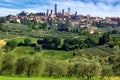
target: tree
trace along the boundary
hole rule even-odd
[[[93,47],[97,45],[97,43],[91,38],[89,37],[83,42],[87,45],[88,49],[89,47]]]
[[[55,37],[57,38],[53,38],[52,43],[55,43],[56,48],[59,48],[57,47],[61,45],[61,38]]]
[[[24,38],[24,43],[25,45],[29,45],[31,43],[31,39],[27,38],[25,40]]]
[[[116,76],[120,76],[120,53],[118,56],[117,55],[113,64],[113,67],[112,68],[115,75]]]
[[[112,30],[111,33],[114,34],[118,34],[118,30]]]
[[[5,17],[1,17],[0,19],[0,23],[6,23],[7,22],[7,18]]]
[[[68,64],[65,62],[56,61],[55,66],[55,70],[54,71],[55,73],[58,77],[59,79],[59,77],[67,75],[67,69],[68,71],[67,67],[68,69]],[[63,66],[64,66],[64,67],[63,68]]]
[[[20,23],[15,20],[13,20],[9,22],[12,23]]]
[[[66,27],[68,32],[72,31],[71,30],[70,27],[71,29],[72,25],[70,21],[71,20],[67,20],[65,26]]]
[[[49,45],[52,41],[53,39],[49,37],[45,37],[43,40],[43,43],[47,45]]]
[[[113,64],[115,60],[115,56],[111,56],[108,58],[108,62],[111,64]]]
[[[18,58],[16,65],[16,74],[23,74],[25,71],[25,73],[27,76],[28,78],[30,76],[30,72],[32,64],[31,66],[32,60],[30,57],[24,57],[19,59]]]
[[[62,47],[63,50],[72,50],[76,49],[83,48],[84,44],[83,46],[84,42],[84,41],[77,39],[65,39],[63,44]]]
[[[108,66],[104,66],[101,71],[101,76],[102,78],[107,77],[108,79],[109,80],[110,80],[110,77],[114,75],[113,70],[112,72],[112,67],[109,65],[110,66],[106,65]]]
[[[52,59],[48,60],[46,62],[45,74],[49,76],[49,77],[53,76],[55,68],[55,61]]]
[[[70,21],[71,20],[66,20],[66,23],[59,22],[58,26],[58,30],[61,31],[65,31],[70,32],[71,30],[72,25]]]
[[[65,50],[69,51],[70,49],[70,45],[67,43],[65,43],[62,45],[62,49]]]
[[[61,38],[56,37],[55,39],[54,37],[52,42],[54,42],[57,46],[61,45]]]
[[[86,63],[82,62],[80,63],[79,61],[78,65],[76,75],[79,79],[80,77],[84,78],[86,73],[85,71],[87,66]]]
[[[68,73],[68,77],[72,78],[70,77],[75,76],[78,78],[82,77],[82,78],[86,77],[86,75],[87,69],[86,71],[87,67],[86,62],[83,62],[79,61],[81,62],[70,63],[68,68],[68,72],[66,73]]]
[[[42,25],[43,30],[44,29],[48,27],[48,22],[44,22]]]
[[[28,25],[29,27],[34,29],[34,28],[37,24],[38,23],[34,20],[30,20],[25,18],[21,20],[21,24]]]
[[[49,48],[52,49],[57,49],[57,45],[54,43],[50,43]]]
[[[4,72],[10,74],[12,74],[14,69],[15,58],[14,55],[9,54],[5,54],[2,58],[2,63],[0,73],[1,74]]]
[[[115,56],[120,56],[118,54],[120,53],[120,49],[119,45],[115,45],[113,48],[113,50],[115,54]]]
[[[43,47],[49,49],[57,49],[61,44],[61,38],[54,38],[46,37],[42,40],[44,41],[39,40],[38,43],[44,44]]]
[[[2,26],[3,26],[0,22],[0,30],[2,30]]]
[[[54,26],[54,22],[51,18],[51,20],[48,20],[48,23],[50,27],[53,27]]]
[[[41,51],[42,49],[42,45],[38,44],[36,44],[35,49],[35,51]]]
[[[39,56],[34,57],[34,58],[28,56],[24,56],[26,57],[19,58],[16,63],[16,74],[24,74],[24,73],[28,76],[26,77],[35,76],[41,75],[43,71],[42,72],[43,68],[42,70],[43,65],[42,58]]]
[[[91,80],[93,78],[91,77],[98,76],[99,75],[101,66],[100,65],[100,64],[96,62],[93,62],[88,65],[87,66],[85,70],[85,74],[88,80]]]
[[[74,74],[74,68],[75,70],[74,65],[74,63],[69,63],[68,68],[67,74],[70,79]]]
[[[120,49],[119,45],[118,45],[114,46],[113,50],[114,48],[114,53],[115,53],[112,59],[113,63],[112,61],[113,65],[112,63],[113,66],[112,67],[113,73],[114,71],[115,76],[120,76]]]
[[[62,62],[59,60],[54,60],[53,58],[51,59],[50,59],[46,61],[46,65],[45,74],[49,76],[49,77],[54,76],[58,77],[59,79],[59,77],[67,75],[67,72],[68,68],[67,70],[68,66],[67,62]],[[63,66],[64,66],[64,67],[63,68]]]
[[[109,37],[109,33],[105,33],[102,35],[103,36],[99,38],[99,43],[97,44],[102,45],[106,43],[109,42],[110,38]]]
[[[19,15],[24,16],[28,15],[27,14],[25,11],[21,11],[23,12],[19,13]]]
[[[37,40],[37,44],[44,44],[44,41],[39,39]]]
[[[18,44],[16,40],[13,39],[13,40],[8,41],[5,46],[6,51],[13,50],[17,45]]]
[[[39,28],[38,24],[37,26],[36,24],[34,27],[33,25],[33,29],[38,30]]]
[[[43,61],[44,61],[42,57],[40,56],[35,56],[31,64],[31,69],[30,74],[33,76],[39,76],[43,74],[44,72],[45,66]]]
[[[99,75],[101,69],[101,65],[99,64],[100,63],[93,60],[91,61],[85,61],[78,59],[80,60],[76,59],[79,61],[74,60],[76,61],[72,63],[73,64],[69,66],[68,69],[68,73],[70,77],[73,75],[79,78],[82,78],[80,77],[85,78],[86,76],[87,80],[91,80],[93,76],[94,77],[100,76]]]

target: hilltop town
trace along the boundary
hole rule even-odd
[[[49,20],[60,21],[63,23],[64,23],[68,20],[69,20],[73,23],[72,24],[76,26],[80,24],[80,23],[84,23],[80,26],[83,27],[89,27],[92,23],[97,22],[111,24],[117,25],[119,21],[119,17],[105,17],[105,19],[104,19],[101,17],[93,17],[89,15],[83,16],[85,15],[79,15],[77,11],[73,14],[71,14],[71,10],[69,6],[67,11],[64,10],[64,9],[60,12],[58,12],[58,7],[60,7],[56,4],[55,3],[54,10],[47,9],[46,13],[41,12],[39,13],[30,13],[24,12],[24,11],[16,15],[10,15],[6,16],[8,24],[10,21],[17,21],[19,24],[23,19],[34,20],[37,22],[45,21]],[[2,17],[0,17],[0,18],[4,18]]]

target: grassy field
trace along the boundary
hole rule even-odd
[[[43,78],[39,77],[35,78],[30,77],[32,78],[22,77],[12,77],[0,76],[0,80],[85,80],[87,79],[79,78],[64,78],[66,77],[60,78],[51,78],[47,77]],[[99,80],[101,79],[95,78],[91,79],[94,80]]]
[[[10,77],[4,76],[0,76],[0,80],[85,80],[87,79],[77,78],[64,78],[66,77],[60,78],[47,78],[49,77],[43,78],[39,77],[35,78],[30,77],[32,78],[22,77]],[[108,80],[115,80],[120,80],[120,78],[118,77],[112,77]],[[97,78],[93,78],[92,80],[100,80],[102,79]],[[108,78],[104,78],[103,80],[107,80],[109,79]]]
[[[6,42],[10,40],[15,39],[18,43],[23,42],[24,42],[24,40],[25,38],[29,38],[33,44],[34,43],[37,42],[38,39],[42,39],[40,38],[36,38],[26,37],[15,37],[17,38],[5,39]]]
[[[56,56],[67,57],[65,58],[70,57],[72,56],[72,54],[70,51],[66,51],[54,50],[42,50],[41,53],[43,56],[48,56],[46,55],[51,56]]]
[[[57,57],[65,59],[72,57],[72,52],[71,51],[67,51],[55,50],[43,50],[40,52],[35,52],[35,51],[33,47],[25,46],[20,46],[22,47],[17,47],[11,52],[18,56],[26,55],[30,54],[29,55],[31,54],[33,56],[37,55],[41,55],[45,57],[49,57],[47,56],[52,57],[54,57],[52,56],[59,58]],[[36,53],[36,54],[35,55],[35,53]]]

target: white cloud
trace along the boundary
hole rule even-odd
[[[10,14],[16,14],[22,11],[31,12],[35,13],[36,12],[46,12],[46,9],[53,9],[54,11],[54,4],[58,3],[56,4],[58,4],[58,8],[60,12],[62,9],[66,9],[65,10],[67,13],[67,8],[70,7],[71,9],[71,13],[75,13],[73,12],[78,11],[78,14],[82,14],[85,15],[89,14],[93,16],[98,16],[102,17],[111,16],[116,16],[120,17],[120,8],[119,10],[120,5],[115,5],[117,6],[110,5],[112,4],[106,5],[103,1],[105,0],[99,0],[97,1],[101,1],[99,3],[95,4],[92,2],[85,3],[78,0],[74,1],[75,0],[59,0],[61,1],[55,0],[49,0],[43,1],[45,0],[39,0],[39,2],[42,1],[48,3],[49,5],[46,4],[42,5],[39,4],[33,5],[34,6],[33,8],[19,9],[15,9],[1,8],[0,11],[0,16],[2,16]],[[105,2],[108,1],[108,3],[110,3],[115,2],[120,0],[106,0],[105,1]],[[28,6],[32,6],[32,5],[26,5]],[[8,0],[6,1],[10,1],[12,0]]]
[[[13,9],[1,8],[0,11],[0,16],[6,16],[10,14],[16,15],[15,14],[19,13],[19,10]]]
[[[109,4],[112,3],[114,3],[120,1],[120,0],[96,0],[100,2],[105,2]]]

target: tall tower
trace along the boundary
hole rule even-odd
[[[68,7],[68,14],[70,14],[70,7]]]
[[[77,16],[77,10],[75,13],[75,16]]]
[[[63,16],[65,13],[63,8],[62,13]]]
[[[49,16],[49,9],[47,9],[47,11],[46,15]]]
[[[53,10],[51,10],[51,16],[53,14]]]
[[[55,14],[57,14],[57,4],[55,4]]]

